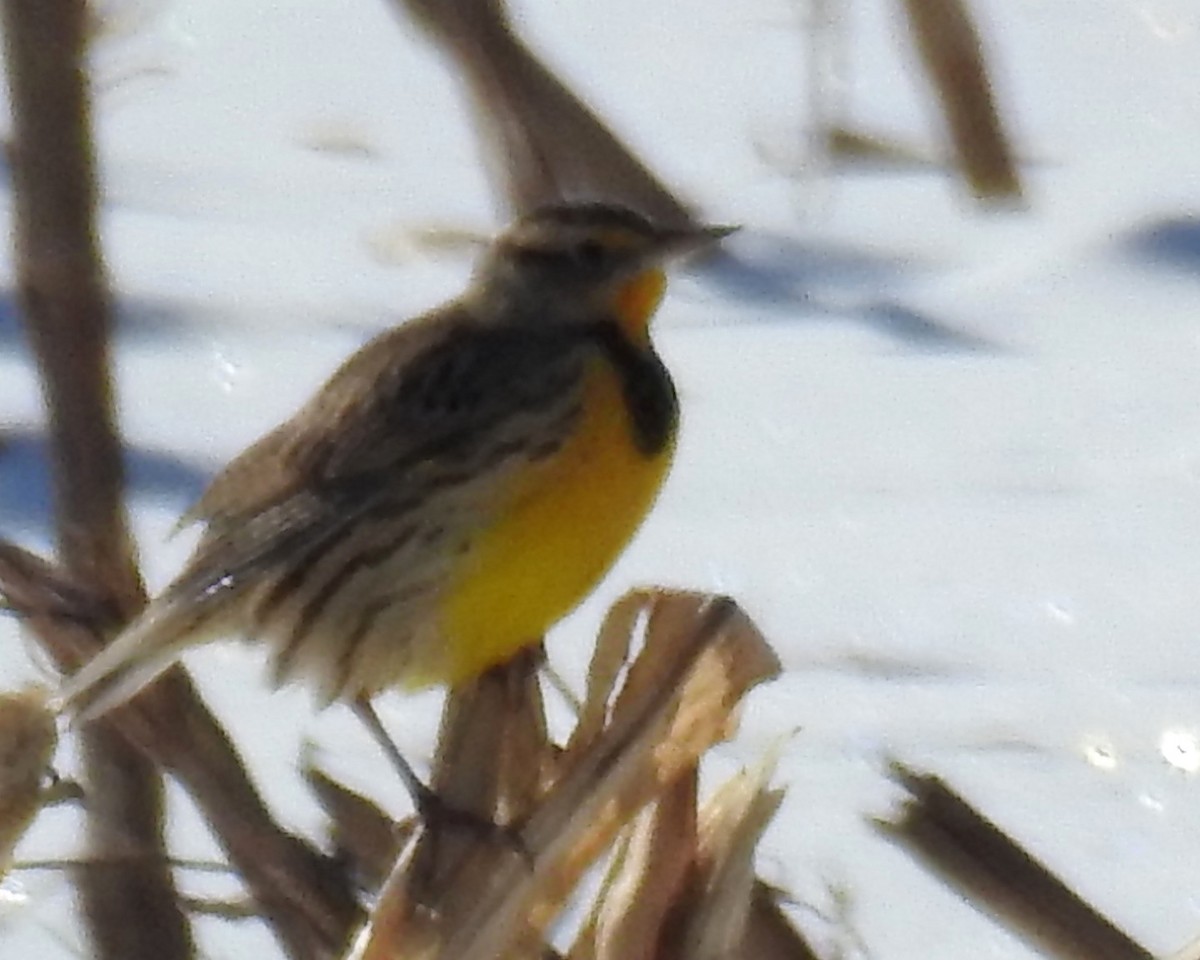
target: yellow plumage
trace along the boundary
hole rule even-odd
[[[206,535],[184,571],[119,637],[62,689],[64,704],[84,718],[96,716],[132,695],[193,644],[237,632],[271,645],[277,683],[301,677],[314,681],[322,698],[361,701],[386,688],[461,683],[536,641],[584,597],[611,566],[653,505],[673,455],[678,405],[669,375],[651,346],[648,324],[665,290],[664,261],[728,233],[721,228],[661,228],[620,207],[583,204],[546,208],[521,220],[492,246],[464,297],[374,339],[346,362],[298,413],[241,455],[217,478],[188,517],[206,522]]]
[[[608,570],[651,508],[671,462],[673,442],[649,457],[637,449],[616,373],[609,363],[597,359],[586,372],[582,418],[569,442],[549,461],[527,469],[511,484],[497,523],[481,535],[471,551],[470,566],[459,573],[441,604],[442,635],[448,640],[440,675],[416,668],[410,680],[413,687],[445,682],[453,685],[511,657],[570,611]]]

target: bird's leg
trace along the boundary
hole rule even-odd
[[[487,818],[451,805],[420,779],[388,734],[369,699],[361,694],[352,701],[352,709],[366,727],[380,748],[393,764],[410,795],[421,821],[427,825],[443,823],[454,825],[492,841],[498,839],[528,860],[529,854],[518,832]]]
[[[540,665],[541,671],[551,686],[562,699],[577,718],[582,714],[583,705],[579,696],[572,690],[567,682],[544,655]]]
[[[365,696],[357,696],[352,703],[352,709],[367,729],[376,743],[392,763],[409,793],[419,814],[424,817],[426,810],[435,799],[433,791],[423,783],[388,734],[369,699]]]

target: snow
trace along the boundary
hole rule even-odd
[[[938,170],[830,174],[805,153],[810,97],[804,6],[779,0],[563,3],[515,4],[528,37],[656,168],[716,221],[745,224],[724,257],[676,281],[656,339],[679,384],[686,418],[677,465],[652,519],[608,580],[551,638],[551,659],[578,680],[603,609],[630,584],[661,583],[733,593],[778,647],[788,672],[748,702],[740,737],[713,757],[713,778],[785,742],[777,782],[790,792],[761,852],[762,871],[815,908],[794,914],[821,942],[853,949],[852,927],[875,959],[1030,956],[869,826],[898,799],[882,772],[892,755],[942,775],[1154,952],[1172,951],[1200,931],[1195,863],[1200,861],[1200,700],[1192,646],[1200,615],[1200,173],[1200,9],[1190,0],[993,0],[976,3],[1029,182],[1031,211],[980,216]],[[486,233],[499,222],[454,79],[434,53],[382,3],[110,0],[115,26],[95,48],[106,251],[119,301],[118,380],[132,475],[135,528],[152,585],[167,581],[194,541],[167,532],[218,466],[293,409],[368,335],[459,290],[470,267],[470,250],[423,251],[411,238],[427,226]],[[304,692],[264,693],[255,652],[226,644],[188,658],[220,713],[230,718],[281,816],[301,829],[320,822],[293,769],[298,742],[311,737],[338,771],[389,796],[395,787],[366,739],[341,709],[314,715]],[[845,6],[836,36],[845,70],[827,88],[853,121],[936,154],[937,125],[893,4],[862,0]],[[7,257],[0,330],[0,532],[40,550],[51,544],[36,382],[16,324]],[[6,880],[0,940],[15,955],[72,956],[78,941],[63,877],[39,873]],[[383,709],[404,750],[427,756],[437,720],[437,697],[395,698]],[[8,686],[49,670],[10,621],[0,621],[0,668]],[[53,811],[20,849],[28,857],[72,851],[77,816]],[[266,934],[205,921],[201,934],[210,951],[246,956]],[[179,802],[177,830],[188,853],[212,852],[192,812]],[[268,729],[238,729],[246,702],[278,719]]]

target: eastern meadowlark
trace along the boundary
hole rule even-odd
[[[351,357],[295,416],[248,448],[217,477],[184,520],[205,522],[205,534],[182,573],[116,639],[64,685],[60,699],[83,722],[131,697],[193,645],[236,633],[271,644],[275,684],[302,677],[314,683],[325,702],[343,698],[363,705],[384,688],[458,684],[513,656],[570,611],[607,571],[646,515],[670,467],[679,412],[671,377],[651,344],[648,324],[665,290],[664,262],[725,236],[729,228],[664,228],[620,206],[569,203],[540,210],[516,222],[491,245],[462,297],[375,338]]]

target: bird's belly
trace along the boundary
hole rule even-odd
[[[651,456],[635,448],[628,412],[615,374],[607,363],[597,362],[588,370],[581,415],[573,434],[556,454],[519,472],[498,503],[494,522],[472,542],[462,567],[447,586],[441,606],[441,662],[413,672],[414,685],[461,682],[508,658],[534,641],[579,603],[612,565],[650,509],[667,472],[673,452],[673,441]]]

